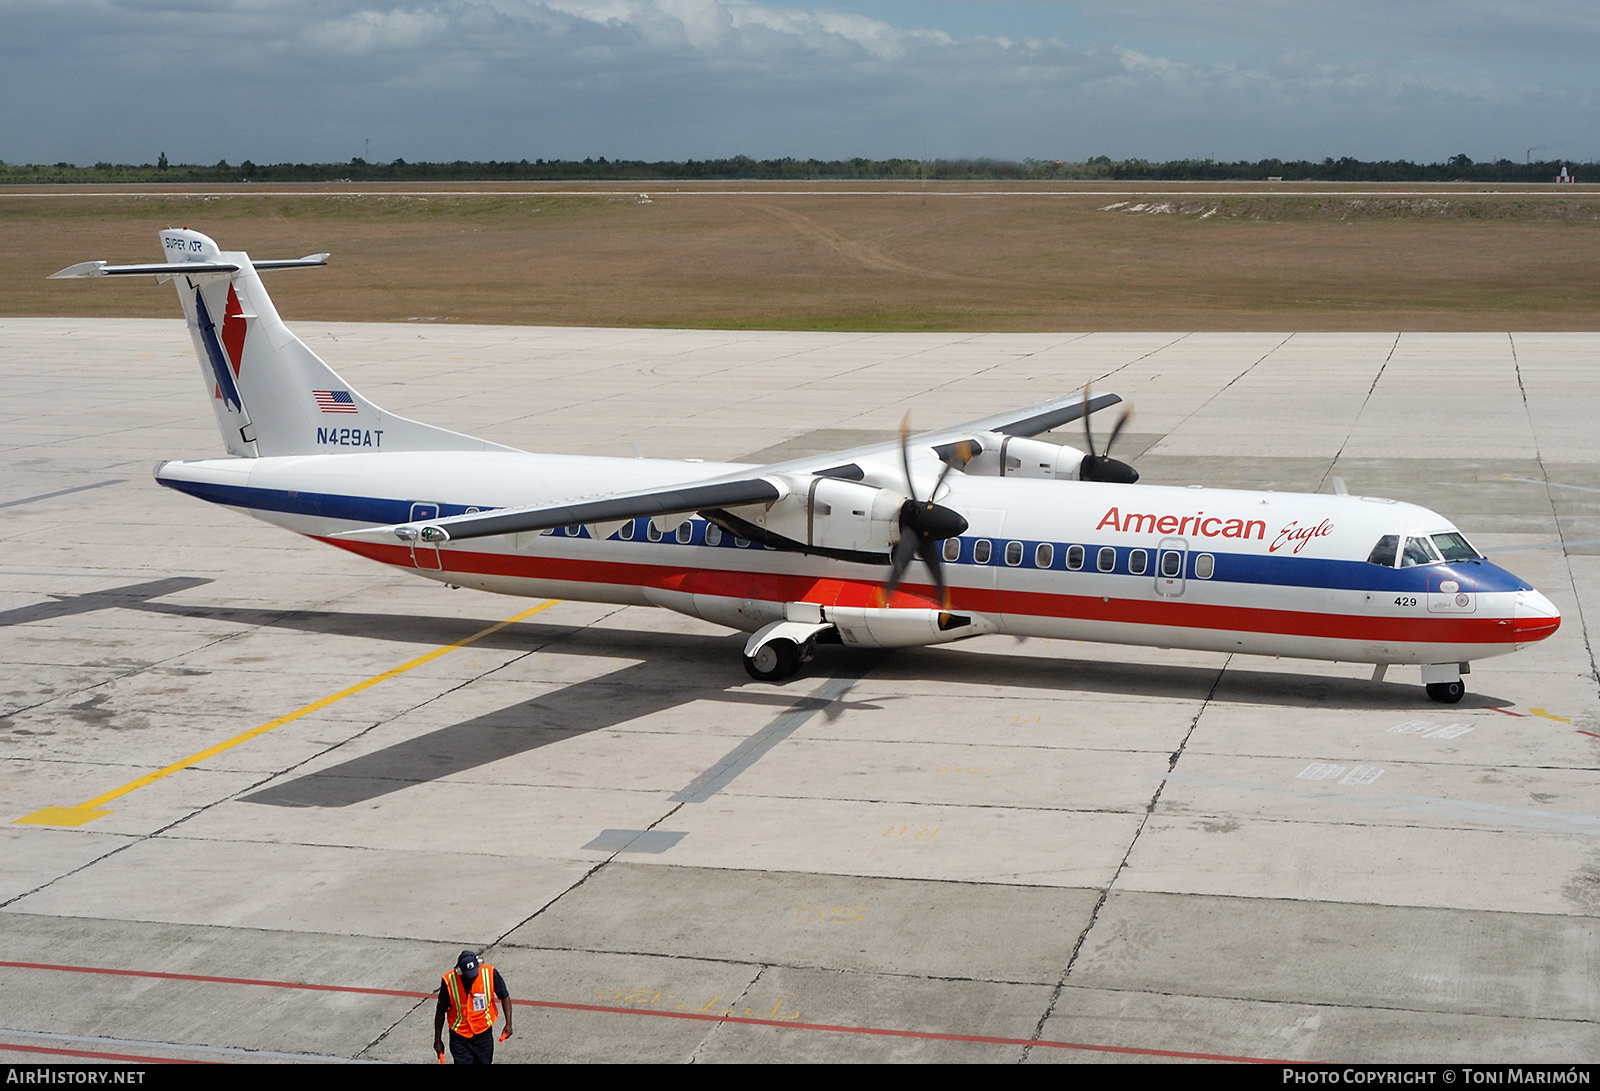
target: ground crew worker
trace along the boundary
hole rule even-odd
[[[512,1034],[512,1007],[506,986],[500,973],[469,950],[461,951],[456,968],[443,976],[436,1006],[434,1051],[442,1058],[444,1051],[442,1032],[447,1020],[450,1030],[450,1051],[455,1064],[492,1064],[495,1038],[492,1031],[498,1012],[497,1000],[504,1006],[505,1020],[503,1040]]]

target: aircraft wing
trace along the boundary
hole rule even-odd
[[[992,432],[1021,437],[1030,437],[1059,427],[1122,401],[1119,395],[1112,393],[1093,394],[1086,404],[1083,395],[1074,395],[1042,403],[1029,407],[976,420],[949,430],[960,435],[983,432]]]
[[[980,452],[984,445],[975,438],[982,433],[998,433],[1011,436],[1028,437],[1046,432],[1123,401],[1119,395],[1112,393],[1092,394],[1086,404],[1082,394],[1076,394],[971,421],[964,424],[910,437],[907,442],[912,447],[933,447],[945,458],[946,449],[966,442]],[[898,459],[899,440],[888,440],[864,447],[818,455],[762,467],[763,473],[810,473],[848,479],[861,479],[861,469],[853,464],[854,460],[892,454]]]
[[[405,540],[420,539],[435,543],[517,533],[526,533],[567,525],[615,522],[641,517],[695,512],[702,510],[775,501],[785,495],[778,485],[762,476],[709,483],[688,484],[591,501],[511,509],[503,509],[387,527],[369,528],[336,536],[368,538],[388,532]]]
[[[862,481],[865,472],[853,461],[898,452],[898,439],[853,449],[761,467],[756,474],[676,485],[593,500],[490,511],[346,532],[335,537],[377,539],[391,534],[404,540],[421,540],[432,543],[538,531],[566,525],[603,524],[643,517],[695,512],[777,501],[788,493],[779,474],[800,474]],[[907,443],[943,452],[945,448],[966,443],[982,448],[976,437],[982,433],[1033,436],[1122,401],[1119,395],[1103,392],[1087,400],[1077,394],[914,437]]]

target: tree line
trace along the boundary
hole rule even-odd
[[[1570,160],[1476,162],[1462,153],[1435,164],[1396,160],[1368,161],[1356,159],[1225,161],[1198,159],[1156,161],[1095,156],[1082,162],[1030,159],[1011,161],[984,159],[756,159],[742,155],[723,159],[656,161],[615,159],[421,162],[370,162],[358,157],[342,163],[218,163],[211,165],[170,163],[163,151],[153,164],[0,164],[0,184],[164,182],[168,183],[568,181],[782,180],[1001,181],[1119,180],[1136,181],[1513,182],[1549,182],[1565,167],[1577,166]]]

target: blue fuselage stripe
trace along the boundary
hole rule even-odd
[[[1484,559],[1395,569],[1360,561],[1231,553],[1191,549],[1185,558],[1183,577],[1198,583],[1217,582],[1425,595],[1431,579],[1454,578],[1478,593],[1507,592],[1532,589],[1528,583]],[[160,484],[210,502],[235,507],[331,519],[381,526],[413,521],[415,501],[158,479]],[[1161,551],[1152,546],[1116,546],[1116,563],[1104,574],[1096,567],[1100,544],[1051,542],[1053,556],[1048,570],[1067,572],[1068,545],[1082,545],[1084,554],[1081,572],[1154,579]],[[1043,571],[1036,563],[1038,540],[1023,540],[1022,563],[1012,566],[1005,563],[1006,544],[1017,539],[992,539],[989,563],[980,566],[973,557],[979,537],[962,537],[959,557],[948,564]],[[643,545],[706,545],[706,522],[694,519],[691,541],[682,544],[670,533],[657,542],[649,541],[646,519],[636,520],[630,540]],[[1214,575],[1207,581],[1195,577],[1195,557],[1203,552],[1214,556]],[[426,518],[445,518],[468,513],[468,505],[441,503]],[[1130,555],[1137,549],[1147,554],[1145,571],[1136,574],[1129,570]],[[723,533],[717,546],[735,549],[735,537]],[[557,528],[553,536],[567,537],[566,528]],[[471,510],[491,510],[491,505],[480,505]],[[585,528],[577,536],[588,537]]]

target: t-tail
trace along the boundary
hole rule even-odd
[[[246,252],[222,252],[211,238],[189,229],[170,229],[159,232],[166,259],[161,263],[114,266],[102,261],[81,263],[58,272],[50,279],[142,275],[171,281],[177,290],[226,450],[233,455],[246,457],[391,451],[446,451],[511,450],[493,443],[417,422],[385,411],[365,399],[297,337],[281,320],[260,278],[261,271],[326,265],[327,253],[297,259],[252,262]]]

